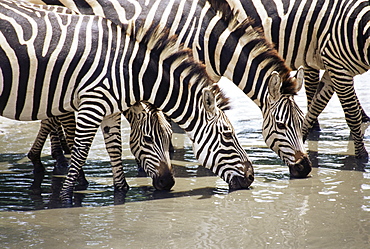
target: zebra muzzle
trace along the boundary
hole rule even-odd
[[[310,172],[311,172],[312,166],[311,162],[308,157],[307,155],[303,155],[302,157],[297,160],[295,164],[289,166],[290,173],[290,177],[293,178],[303,178],[307,177]]]
[[[248,189],[251,184],[253,183],[254,179],[254,172],[252,164],[249,162],[244,162],[243,165],[244,176],[237,175],[233,176],[229,183],[229,190],[246,189]]]
[[[175,182],[172,171],[168,165],[166,163],[162,162],[161,161],[160,166],[159,173],[155,176],[153,178],[153,186],[158,190],[170,190],[173,186],[175,183]]]

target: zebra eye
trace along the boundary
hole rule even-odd
[[[147,143],[153,143],[153,141],[151,137],[147,135],[144,135],[144,141]]]
[[[277,127],[280,129],[286,129],[286,125],[285,124],[281,122],[277,122]]]
[[[224,136],[229,139],[231,139],[233,136],[232,132],[224,132]]]

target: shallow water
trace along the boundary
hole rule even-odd
[[[190,141],[181,134],[175,134],[174,141],[176,151],[174,160],[176,183],[171,192],[155,192],[149,178],[138,176],[137,167],[127,145],[128,129],[125,123],[123,133],[125,170],[131,188],[125,197],[114,195],[109,162],[100,133],[94,143],[87,163],[84,168],[90,184],[88,190],[77,193],[74,198],[81,207],[69,209],[49,209],[56,206],[52,191],[57,189],[63,179],[52,176],[53,162],[48,144],[42,161],[47,167],[47,174],[42,186],[42,195],[32,195],[28,189],[32,182],[32,167],[26,156],[39,127],[39,122],[18,122],[0,118],[0,243],[2,248],[64,248],[68,246],[76,248],[208,248],[339,248],[370,248],[370,163],[357,162],[353,156],[353,147],[339,102],[335,96],[320,117],[321,130],[319,139],[305,143],[315,166],[309,178],[290,180],[288,169],[274,153],[266,147],[261,134],[261,114],[257,107],[247,98],[228,87],[228,93],[234,97],[233,108],[228,114],[238,134],[240,141],[253,161],[256,177],[250,190],[228,192],[226,183],[198,165],[192,154]],[[356,89],[365,111],[370,115],[369,85],[364,82],[370,77],[368,73],[356,79]],[[305,112],[305,97],[303,89],[295,99]],[[365,134],[365,146],[370,152],[370,128]],[[242,113],[246,108],[249,113]]]

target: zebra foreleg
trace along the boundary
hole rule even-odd
[[[129,186],[125,178],[123,169],[122,156],[122,152],[121,129],[121,113],[116,113],[104,118],[101,124],[101,127],[103,134],[107,151],[110,157],[111,164],[112,168],[114,187],[115,191],[121,192],[128,192]]]
[[[73,194],[74,186],[79,177],[82,172],[82,167],[86,160],[93,140],[98,129],[102,121],[103,121],[104,113],[98,112],[102,109],[92,109],[90,105],[86,103],[86,107],[82,106],[78,112],[76,123],[76,130],[75,135],[74,142],[71,155],[71,164],[66,178],[63,185],[60,195],[63,206],[68,207],[72,207],[72,198]]]
[[[70,151],[72,151],[72,149],[74,145],[74,141],[76,129],[76,125],[75,116],[74,112],[70,112],[58,117],[59,120],[63,128],[64,133],[66,142]],[[89,184],[85,177],[84,173],[81,168],[81,171],[78,176],[77,183],[75,187],[76,190],[86,190]],[[66,152],[65,148],[63,150]]]

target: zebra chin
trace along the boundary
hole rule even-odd
[[[288,164],[291,178],[306,178],[311,171],[312,169],[312,165],[307,155],[303,155],[302,157],[297,160],[295,164],[291,165],[292,164]]]

